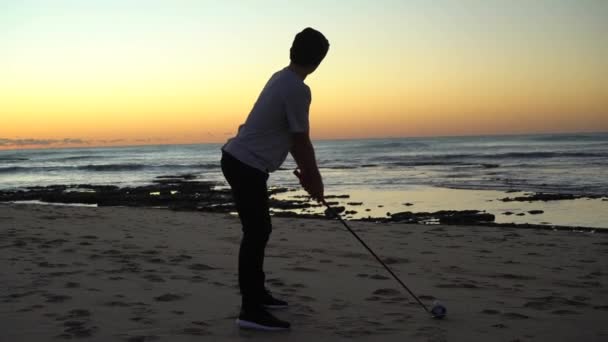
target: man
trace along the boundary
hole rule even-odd
[[[300,182],[306,191],[316,200],[323,200],[324,189],[322,179],[316,164],[314,149],[311,143],[309,133],[309,110],[311,99],[310,89],[304,82],[305,78],[317,68],[329,50],[329,42],[321,33],[311,28],[306,28],[295,36],[290,52],[290,64],[273,75],[263,89],[244,124],[239,127],[237,135],[226,143],[222,148],[222,171],[231,187],[234,200],[242,226],[243,233],[239,254],[239,283],[242,299],[241,311],[237,323],[240,327],[264,330],[284,330],[289,328],[290,324],[277,318],[266,310],[273,308],[286,308],[288,303],[273,297],[265,287],[265,275],[263,270],[264,254],[265,248],[272,229],[268,204],[267,181],[270,172],[277,170],[290,152],[298,165]]]

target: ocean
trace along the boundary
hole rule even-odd
[[[510,210],[514,208],[497,208],[489,203],[509,196],[515,190],[521,193],[534,192],[608,196],[608,133],[571,134],[371,139],[314,141],[318,163],[324,178],[327,193],[348,193],[353,198],[374,203],[374,209],[364,213],[369,214],[390,210],[445,210],[467,208],[495,211],[499,217],[502,210]],[[200,179],[225,183],[219,165],[221,144],[178,145],[15,150],[0,151],[0,190],[59,184],[90,184],[128,186],[150,184],[158,175],[195,174]],[[580,200],[559,201],[542,203],[545,213],[548,206],[562,212],[558,215],[523,215],[497,219],[497,222],[559,224],[598,227],[608,227],[608,202],[598,199],[589,199],[582,205]],[[298,182],[291,172],[296,166],[290,156],[281,169],[271,175],[269,186],[298,187]],[[402,207],[406,201],[415,204],[408,208]]]

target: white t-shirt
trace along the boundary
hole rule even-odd
[[[266,84],[259,96],[244,124],[239,127],[237,135],[226,142],[222,149],[244,163],[265,172],[272,172],[278,169],[286,158],[292,144],[292,132],[307,132],[309,128],[309,109],[311,101],[311,94],[310,89],[296,73],[286,67],[273,75]]]

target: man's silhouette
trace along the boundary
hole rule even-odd
[[[287,302],[273,297],[265,287],[265,275],[263,269],[265,248],[272,229],[268,203],[267,181],[270,172],[277,170],[290,151],[300,170],[300,181],[305,190],[315,199],[322,201],[324,192],[323,182],[316,163],[314,149],[311,143],[309,133],[309,109],[311,101],[311,89],[304,83],[305,77],[315,71],[329,50],[329,42],[321,33],[311,28],[306,28],[295,36],[290,52],[290,65],[273,74],[265,85],[244,124],[239,127],[237,135],[229,140],[222,148],[222,157],[221,164],[223,173],[231,187],[234,200],[242,225],[243,234],[239,254],[239,283],[242,299],[241,311],[237,323],[240,327],[267,330],[279,330],[288,329],[290,324],[273,316],[267,309],[287,307]]]

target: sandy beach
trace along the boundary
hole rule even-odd
[[[88,207],[18,204],[0,204],[0,254],[4,264],[0,277],[0,341],[51,341],[75,338],[90,341],[351,341],[604,341],[608,339],[608,234],[602,233],[473,226],[454,226],[353,222],[352,226],[427,305],[438,299],[449,309],[445,320],[432,320],[398,285],[337,221],[299,218],[273,218],[274,229],[266,257],[267,285],[276,295],[288,299],[292,307],[275,314],[292,322],[292,330],[285,333],[265,333],[239,330],[234,323],[240,300],[236,283],[236,258],[240,236],[238,217],[223,213],[184,212],[150,208]]]

